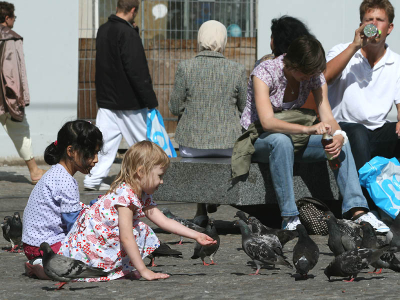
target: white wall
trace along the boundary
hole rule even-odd
[[[24,38],[24,49],[31,100],[31,104],[26,109],[26,114],[28,119],[35,156],[43,156],[44,149],[56,138],[58,131],[65,122],[77,118],[78,53],[78,17],[79,11],[78,0],[8,0],[15,5],[17,18],[13,29]],[[3,129],[0,129],[0,158],[17,158],[18,155],[10,139]]]
[[[283,15],[289,15],[297,18],[304,22],[315,36],[322,44],[327,53],[335,44],[351,42],[353,40],[355,31],[359,26],[360,22],[359,13],[359,6],[362,1],[350,0],[284,0],[280,1],[272,0],[258,0],[258,39],[257,54],[259,58],[268,53],[271,53],[270,46],[270,39],[271,33],[270,28],[272,18],[278,18]],[[390,0],[395,9],[394,29],[391,34],[386,40],[392,50],[400,54],[400,0]],[[393,108],[389,118],[394,121],[396,120],[396,112]],[[398,28],[395,24],[399,24]]]

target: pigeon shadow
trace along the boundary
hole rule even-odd
[[[320,255],[333,256],[335,255],[331,252],[320,252]]]
[[[378,280],[386,278],[387,277],[381,276],[377,276],[373,277],[367,277],[369,278],[361,277],[356,277],[354,280],[354,282],[363,281],[368,281],[378,279]],[[347,279],[340,278],[336,278],[338,279],[333,279],[327,281],[333,282],[344,281]]]
[[[69,287],[70,292],[71,291],[74,291],[85,290],[98,288],[98,286],[86,286],[88,287],[83,287],[75,288]],[[49,291],[57,291],[58,289],[58,288],[42,287],[42,290]],[[66,288],[64,288],[59,289],[62,290]]]
[[[193,274],[185,273],[177,273],[179,274],[167,273],[170,274],[172,276],[205,276],[208,274],[204,273],[197,273]]]
[[[230,274],[234,275],[239,276],[249,276],[249,274],[242,273],[233,272]]]
[[[275,267],[272,265],[266,264],[262,264],[262,265],[261,269],[274,270],[280,270],[280,268]],[[247,264],[249,266],[250,266],[255,269],[257,268],[256,264],[252,261],[248,261]]]
[[[309,274],[306,276],[300,275],[302,274],[294,273],[296,274],[292,274],[291,277],[295,279],[295,281],[306,280],[311,279],[315,279],[313,278],[317,277],[311,274]]]
[[[202,261],[201,263],[193,263],[193,266],[199,265],[207,267],[213,266],[217,266],[217,263],[211,264],[210,263],[207,265],[203,265]]]

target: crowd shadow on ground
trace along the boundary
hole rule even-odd
[[[19,174],[18,174],[15,172],[8,172],[0,171],[0,181],[5,181],[15,183],[31,183],[31,182],[26,176]]]

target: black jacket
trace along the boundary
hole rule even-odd
[[[104,108],[114,110],[135,110],[145,108],[155,108],[158,104],[155,93],[153,89],[152,83],[142,42],[138,33],[128,22],[120,18],[115,15],[111,15],[106,23],[99,27],[96,42],[96,75],[95,79],[97,104],[99,108]]]

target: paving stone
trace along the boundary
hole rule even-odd
[[[374,299],[378,298],[399,299],[400,275],[390,270],[385,270],[379,275],[368,274],[373,268],[361,272],[355,282],[350,283],[344,282],[338,277],[330,283],[322,272],[333,258],[327,246],[327,236],[312,236],[318,245],[321,253],[319,262],[311,272],[313,279],[295,281],[293,270],[285,267],[273,269],[260,269],[260,276],[248,276],[255,271],[253,263],[241,249],[241,237],[236,228],[230,227],[237,209],[224,204],[211,216],[217,220],[217,227],[221,232],[221,246],[215,257],[216,266],[203,266],[200,259],[192,260],[194,241],[184,238],[184,245],[175,245],[179,240],[178,236],[161,232],[155,225],[147,221],[155,230],[158,237],[172,247],[183,252],[183,259],[169,258],[156,258],[157,267],[151,268],[158,272],[165,272],[171,274],[170,278],[162,281],[128,280],[118,280],[102,283],[70,283],[62,290],[54,292],[54,282],[32,279],[23,275],[26,259],[23,254],[12,254],[0,250],[0,299],[108,299],[269,299]],[[15,166],[11,167],[3,166],[0,170],[0,219],[17,211],[22,213],[33,187],[29,182],[27,168]],[[193,218],[197,206],[193,203],[165,202],[158,202],[160,207],[167,207],[174,213],[185,218]],[[81,200],[86,203],[97,197],[98,193],[83,191],[83,174],[75,174],[81,189]],[[284,252],[291,261],[296,238],[285,245]],[[120,164],[114,164],[106,181],[109,184],[119,170]],[[0,248],[7,246],[7,242],[0,235]],[[145,258],[146,264],[150,260]]]

